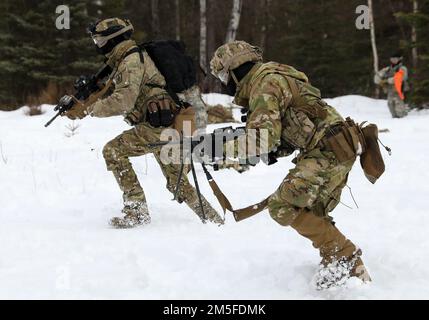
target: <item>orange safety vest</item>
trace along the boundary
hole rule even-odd
[[[405,96],[403,90],[403,86],[405,73],[403,69],[401,69],[395,74],[394,78],[394,82],[395,88],[396,89],[401,100],[405,100]]]

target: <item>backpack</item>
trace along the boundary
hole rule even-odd
[[[166,81],[167,85],[166,90],[177,104],[181,106],[183,104],[178,97],[177,94],[182,92],[196,85],[197,83],[196,70],[193,58],[187,55],[185,44],[181,41],[171,40],[159,40],[145,43],[139,45],[139,48],[147,52]]]

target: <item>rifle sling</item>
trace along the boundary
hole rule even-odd
[[[234,210],[229,200],[219,187],[213,177],[208,171],[205,165],[203,163],[203,169],[205,173],[210,186],[213,192],[220,204],[226,215],[226,211],[230,211],[234,216],[236,222],[240,222],[256,215],[265,210],[268,206],[269,198],[266,199],[254,205],[238,210]]]
[[[143,65],[144,61],[144,56],[142,50],[138,46],[134,48],[126,52],[126,53],[122,59],[120,60],[123,60],[129,56],[135,53],[139,53],[140,57],[140,60]]]

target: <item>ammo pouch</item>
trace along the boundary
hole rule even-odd
[[[346,122],[338,124],[328,129],[327,133],[321,142],[325,150],[333,152],[340,163],[348,162],[355,159],[357,155],[361,154],[365,146],[365,142],[362,134],[359,127],[349,117]]]
[[[175,113],[177,109],[176,105],[171,99],[167,98],[161,98],[159,99],[153,99],[147,102],[147,120],[152,127],[156,128],[165,127],[169,127],[173,124],[175,117]]]
[[[180,109],[180,112],[175,116],[174,123],[174,129],[178,131],[181,135],[182,133],[186,136],[193,136],[196,130],[196,113],[194,107],[190,106],[189,107]]]
[[[378,142],[378,129],[376,125],[372,124],[364,127],[365,123],[358,125],[351,119],[347,118],[346,122],[340,124],[329,129],[326,135],[321,142],[322,145],[325,150],[333,152],[340,163],[342,163],[353,160],[358,156],[360,156],[361,165],[366,177],[371,183],[375,184],[385,171],[385,165]]]

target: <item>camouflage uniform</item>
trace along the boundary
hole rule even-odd
[[[408,107],[404,99],[401,98],[395,86],[395,82],[394,78],[396,73],[401,70],[404,74],[404,78],[403,78],[405,86],[407,85],[408,77],[408,70],[404,65],[400,65],[396,67],[389,66],[383,69],[375,76],[375,84],[380,85],[384,84],[383,87],[387,91],[388,99],[388,106],[393,118],[402,118],[407,116],[408,112]]]
[[[310,85],[306,76],[292,67],[272,62],[263,64],[261,55],[255,48],[251,49],[248,44],[240,41],[220,47],[210,65],[215,76],[228,65],[232,71],[246,61],[252,61],[256,63],[252,70],[237,84],[236,103],[249,109],[247,129],[265,129],[269,132],[268,149],[284,156],[290,155],[299,149],[300,155],[294,160],[296,167],[290,171],[279,188],[269,199],[268,206],[271,217],[282,226],[291,226],[298,232],[312,241],[314,246],[320,250],[324,266],[343,260],[354,262],[350,269],[355,270],[364,266],[360,258],[361,252],[353,243],[344,237],[334,225],[329,215],[339,203],[342,191],[347,183],[348,176],[356,159],[341,163],[334,154],[323,147],[321,141],[333,126],[343,123],[343,119],[334,108],[326,104],[320,97],[320,91]],[[301,102],[298,107],[297,100],[290,85],[291,81],[298,87]],[[238,57],[238,61],[225,62],[227,56]]]
[[[284,226],[289,226],[301,211],[301,209],[309,209],[320,216],[325,217],[337,206],[343,189],[347,182],[347,177],[355,161],[351,161],[347,163],[339,163],[334,154],[320,148],[319,143],[330,127],[345,121],[334,109],[314,96],[310,94],[310,90],[317,92],[315,88],[308,85],[306,76],[291,67],[274,63],[257,64],[241,83],[241,90],[237,93],[236,100],[248,100],[249,111],[247,125],[247,129],[267,129],[269,133],[269,150],[274,150],[283,155],[289,155],[296,150],[301,150],[300,154],[296,160],[296,166],[288,175],[279,189],[271,198],[269,205],[271,216],[279,223]],[[308,104],[318,105],[325,110],[327,116],[323,119],[315,117],[311,119],[305,110],[300,110],[291,106],[293,98],[286,76],[296,79],[302,94],[308,93]],[[284,206],[285,202],[290,206]]]
[[[107,55],[108,63],[114,70],[112,75],[115,87],[113,93],[89,107],[88,112],[91,116],[101,118],[122,115],[129,121],[136,122],[134,128],[121,134],[106,145],[103,151],[108,170],[112,171],[122,191],[125,205],[124,214],[132,214],[136,204],[145,207],[143,211],[147,211],[145,194],[128,158],[141,156],[153,152],[167,180],[167,189],[173,193],[177,183],[179,169],[179,165],[164,165],[160,160],[160,150],[148,148],[147,144],[160,141],[161,128],[153,128],[146,122],[147,106],[150,101],[166,99],[171,99],[164,88],[166,84],[164,79],[147,53],[143,52],[144,63],[142,63],[138,52],[126,56],[126,53],[136,47],[136,42],[129,40],[118,44],[112,52]],[[202,216],[195,188],[191,186],[186,177],[184,177],[178,202],[185,202],[198,216]],[[203,202],[206,215],[209,220],[219,224],[223,222],[221,218],[204,197]]]

